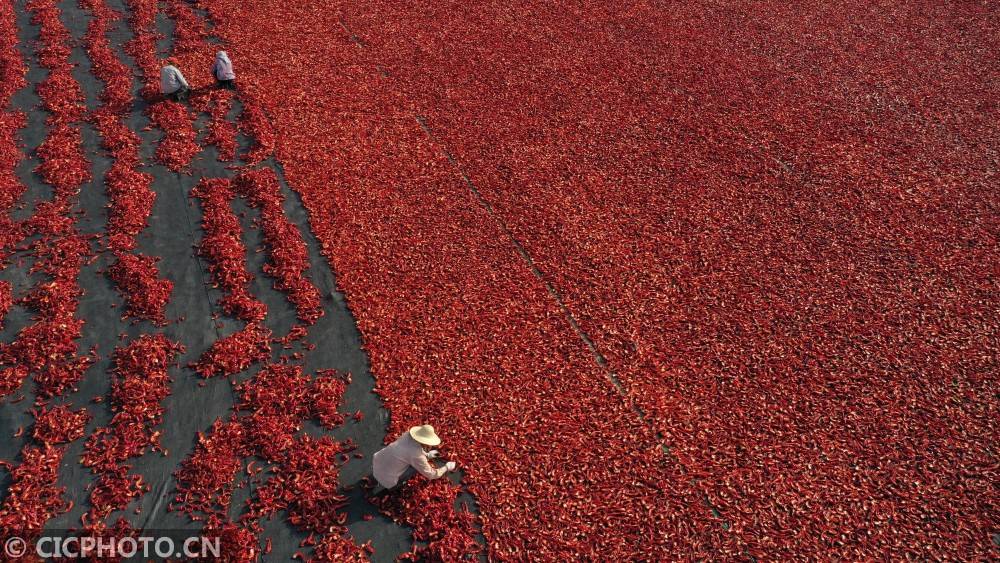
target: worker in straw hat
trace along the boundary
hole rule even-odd
[[[373,475],[383,489],[376,491],[375,495],[382,495],[398,488],[418,472],[428,479],[437,479],[456,469],[456,463],[450,460],[442,467],[434,467],[429,461],[438,457],[438,451],[433,448],[442,442],[430,424],[413,427],[393,442],[373,455]]]

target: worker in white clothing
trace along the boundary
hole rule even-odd
[[[235,75],[232,63],[225,51],[217,51],[215,63],[213,64],[212,71],[216,79],[218,87],[232,90],[234,87]]]
[[[456,469],[455,461],[449,461],[442,467],[434,467],[429,461],[438,457],[438,451],[432,448],[442,443],[431,425],[414,426],[392,443],[375,453],[373,457],[373,475],[383,489],[374,491],[376,496],[381,496],[398,488],[418,472],[428,479],[437,479]]]
[[[169,97],[175,101],[179,101],[184,100],[190,90],[190,86],[179,69],[177,67],[174,59],[168,59],[167,65],[161,68],[160,75],[160,89],[162,94]]]

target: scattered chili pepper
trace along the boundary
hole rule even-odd
[[[84,517],[90,526],[99,525],[114,511],[125,510],[130,502],[138,498],[149,489],[140,476],[130,474],[126,460],[143,455],[149,448],[158,449],[160,432],[157,427],[162,421],[164,413],[162,402],[170,393],[170,381],[167,370],[174,362],[177,355],[183,352],[183,347],[160,334],[141,336],[130,344],[116,349],[113,355],[112,380],[110,400],[114,415],[109,426],[96,429],[87,441],[81,462],[99,475],[98,480],[90,492],[90,508]]]
[[[319,370],[316,374],[316,378],[313,382],[310,390],[311,398],[310,408],[313,416],[325,427],[331,430],[342,425],[346,418],[338,410],[347,386],[351,381],[350,373],[343,373],[336,370]]]
[[[177,492],[172,509],[194,516],[198,513],[222,518],[224,523],[235,485],[235,478],[241,467],[241,460],[250,453],[245,426],[237,421],[216,421],[207,435],[199,434],[195,452],[185,460],[175,474],[177,481]]]

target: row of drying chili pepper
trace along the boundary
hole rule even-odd
[[[89,164],[82,152],[78,123],[84,116],[83,94],[72,74],[73,65],[69,61],[71,39],[59,16],[61,12],[53,0],[32,0],[26,4],[34,24],[39,26],[38,61],[49,73],[36,88],[44,109],[48,110],[46,137],[36,151],[40,162],[35,172],[52,188],[52,200],[37,203],[33,216],[23,222],[23,236],[36,235],[27,248],[36,260],[29,271],[43,273],[46,277],[17,302],[35,312],[33,323],[19,331],[13,342],[0,346],[0,365],[4,366],[4,391],[7,395],[19,388],[23,379],[33,374],[37,389],[32,438],[37,444],[28,443],[21,450],[21,463],[11,469],[12,482],[0,510],[0,529],[7,535],[35,536],[49,519],[70,509],[58,484],[58,469],[65,453],[65,444],[82,437],[89,415],[84,409],[74,411],[67,404],[48,408],[49,400],[72,390],[95,359],[93,351],[87,356],[77,356],[77,342],[83,322],[74,318],[81,293],[77,281],[80,271],[92,255],[89,239],[76,229],[74,206],[81,185],[90,179]]]
[[[41,398],[51,398],[76,384],[89,361],[89,357],[76,357],[74,340],[79,337],[80,322],[73,317],[82,291],[76,282],[81,268],[92,257],[88,238],[75,228],[74,202],[82,184],[90,179],[89,163],[83,155],[79,128],[74,124],[83,117],[83,93],[71,74],[72,66],[68,61],[70,37],[59,19],[59,10],[52,1],[39,0],[27,3],[35,24],[39,25],[39,61],[49,71],[48,76],[36,87],[43,106],[49,113],[46,119],[48,133],[37,150],[40,163],[36,171],[53,189],[53,199],[37,204],[34,215],[24,222],[25,233],[38,236],[27,246],[35,260],[29,272],[43,272],[49,280],[39,282],[19,301],[37,312],[36,322],[19,332],[13,343],[3,347],[2,354],[4,363],[20,366],[35,375]]]
[[[9,109],[14,94],[27,85],[26,77],[27,67],[18,48],[18,38],[14,7],[10,2],[0,6],[0,260],[5,261],[14,247],[23,237],[20,226],[10,215],[14,208],[26,189],[17,176],[16,167],[21,158],[21,151],[17,143],[17,131],[24,126],[25,120],[23,113]]]
[[[202,230],[204,234],[198,246],[198,254],[207,261],[207,267],[212,276],[213,285],[223,292],[220,305],[224,313],[250,323],[263,321],[267,313],[267,307],[252,295],[250,285],[255,276],[247,270],[246,250],[241,239],[242,230],[239,219],[229,205],[235,194],[230,180],[222,178],[202,179],[191,192],[191,197],[199,200],[202,211]]]
[[[193,99],[191,104],[197,107],[207,104],[207,110],[210,115],[210,121],[208,125],[208,132],[205,138],[206,145],[214,145],[218,151],[218,160],[225,162],[231,162],[236,158],[237,146],[236,140],[237,126],[232,122],[228,120],[228,115],[232,109],[234,96],[232,91],[225,89],[215,89],[202,98]]]
[[[235,191],[261,213],[257,222],[262,231],[264,242],[267,246],[270,260],[264,267],[264,272],[275,280],[275,288],[284,293],[295,307],[298,319],[309,326],[324,315],[319,291],[308,277],[309,258],[306,244],[297,226],[286,217],[283,206],[284,200],[277,176],[272,168],[262,168],[241,173],[232,181]]]

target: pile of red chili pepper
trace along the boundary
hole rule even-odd
[[[93,116],[95,125],[102,137],[102,144],[115,160],[105,175],[106,190],[109,200],[107,232],[108,247],[116,251],[133,250],[137,244],[136,238],[146,227],[157,195],[150,188],[152,180],[150,175],[137,170],[138,160],[138,137],[128,129],[120,116],[108,111],[98,110]]]
[[[13,304],[13,296],[11,283],[7,281],[0,281],[0,329],[2,329],[5,317],[10,308]]]
[[[26,79],[27,67],[18,49],[18,31],[16,23],[16,14],[12,5],[6,4],[0,8],[0,79],[0,101],[3,105],[0,109],[5,114],[9,114],[8,105],[16,92],[27,85]]]
[[[315,546],[311,557],[303,556],[302,560],[317,563],[361,562],[368,561],[374,551],[369,542],[360,547],[349,538],[342,535],[332,534],[326,534]]]
[[[238,386],[235,390],[238,398],[236,410],[249,412],[248,416],[243,420],[250,442],[262,458],[268,461],[276,461],[294,442],[295,436],[301,429],[301,422],[309,416],[310,378],[302,373],[301,366],[272,364],[265,366],[251,379]]]
[[[253,143],[249,151],[240,158],[249,165],[257,164],[273,156],[276,145],[276,133],[270,120],[254,100],[243,98],[244,107],[239,117],[238,125],[240,130],[252,139]]]
[[[266,361],[271,357],[271,340],[272,332],[266,327],[259,323],[254,322],[248,324],[242,329],[213,343],[209,349],[191,367],[205,378],[217,376],[228,376],[241,372],[255,363]]]
[[[154,126],[164,131],[165,135],[158,143],[156,151],[156,156],[159,161],[171,170],[178,171],[188,166],[193,158],[200,152],[201,148],[196,139],[196,133],[193,126],[193,118],[185,105],[168,99],[153,102],[147,107],[147,112]]]
[[[158,94],[158,80],[161,63],[157,55],[157,41],[162,37],[156,30],[157,2],[150,0],[123,0],[128,9],[128,24],[133,37],[124,46],[124,50],[134,61],[140,72],[143,84],[142,96],[147,99]]]
[[[215,54],[213,47],[207,40],[208,35],[205,23],[191,8],[188,3],[181,0],[165,0],[165,14],[173,21],[174,27],[172,38],[172,54],[193,78],[192,87],[197,88],[210,83],[210,70]]]
[[[226,521],[234,489],[237,485],[235,479],[242,466],[242,460],[251,453],[244,424],[236,420],[223,421],[217,420],[207,435],[199,433],[195,450],[184,462],[175,474],[177,481],[177,493],[170,509],[186,513],[192,520],[199,521],[213,515]]]
[[[159,277],[159,271],[156,265],[160,258],[145,255],[119,252],[115,263],[108,270],[108,275],[116,284],[121,294],[126,297],[128,310],[126,315],[149,320],[160,326],[167,324],[165,309],[174,284],[169,280]]]
[[[80,5],[90,12],[91,16],[84,39],[84,46],[91,64],[91,72],[105,85],[99,97],[103,105],[103,109],[113,114],[123,114],[130,111],[133,100],[132,91],[132,74],[128,66],[115,55],[107,38],[108,28],[120,19],[120,14],[109,8],[104,0],[80,0]]]
[[[25,116],[18,112],[0,111],[0,260],[7,260],[13,248],[24,237],[21,224],[13,220],[10,214],[25,191],[25,187],[16,176],[15,168],[21,156],[16,140],[16,132],[25,124]],[[5,99],[0,92],[0,104],[6,105]],[[0,60],[0,67],[6,66],[8,62]],[[0,29],[0,34],[5,33]],[[0,52],[0,57],[5,56]]]
[[[206,537],[219,538],[220,550],[220,560],[229,563],[254,563],[261,560],[261,555],[271,552],[265,547],[263,551],[259,545],[256,532],[249,530],[213,514],[207,518],[201,534]]]
[[[342,425],[345,420],[345,415],[339,412],[339,406],[347,387],[351,382],[351,374],[327,369],[329,370],[318,370],[309,390],[311,397],[310,404],[311,416],[326,428],[331,430]]]
[[[264,517],[279,511],[286,511],[288,521],[296,527],[314,534],[341,534],[347,531],[342,527],[347,515],[338,510],[346,504],[346,498],[339,494],[339,466],[343,464],[344,452],[351,450],[351,445],[338,442],[325,436],[318,439],[303,435],[298,437],[283,451],[270,471],[271,476],[255,492],[255,498],[251,500],[248,513],[256,517]]]
[[[0,531],[6,535],[15,535],[27,539],[40,532],[43,526],[52,516],[68,511],[70,507],[63,498],[64,488],[57,486],[59,467],[65,453],[65,448],[49,445],[36,446],[26,445],[21,452],[19,465],[13,466],[6,462],[2,463],[10,474],[11,482],[7,489],[3,504],[0,508]]]
[[[33,412],[35,422],[32,433],[32,438],[39,443],[52,445],[68,443],[83,437],[86,425],[92,417],[85,409],[73,410],[64,404],[51,408],[42,405]]]
[[[197,99],[192,99],[192,104],[204,111],[208,111],[210,115],[210,121],[205,141],[208,145],[214,145],[218,151],[218,160],[226,162],[235,160],[237,149],[236,137],[237,133],[237,125],[228,120],[228,115],[233,106],[233,93],[228,90],[217,90],[211,91]],[[204,99],[204,104],[199,103]]]

